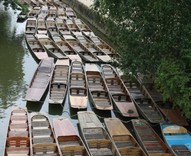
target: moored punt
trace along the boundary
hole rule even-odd
[[[66,19],[65,22],[68,28],[74,36],[79,33],[81,32],[77,26],[73,21],[72,19]]]
[[[67,6],[65,9],[66,16],[69,18],[77,18],[77,17],[74,11],[71,7]]]
[[[161,124],[161,128],[163,136],[164,139],[167,144],[174,154],[174,155],[179,156],[191,156],[191,134],[187,129],[182,126],[180,126],[176,124]]]
[[[70,76],[69,83],[69,101],[71,108],[84,109],[88,108],[87,107],[88,97],[88,91],[87,87],[86,76],[84,68],[83,63],[79,61],[73,61],[71,64]]]
[[[135,77],[130,78],[132,79],[127,80],[129,79],[127,78],[124,80],[127,88],[128,88],[129,93],[136,105],[138,110],[143,117],[148,121],[151,123],[159,123],[164,122],[164,119],[162,114],[159,109],[153,101],[149,98],[147,94],[144,90],[144,88]]]
[[[63,20],[67,19],[67,16],[66,15],[63,7],[58,7],[57,12],[57,18],[58,18],[62,20]]]
[[[68,40],[67,38],[65,39],[69,44],[80,56],[85,62],[89,62],[94,63],[99,62],[98,58],[93,54],[86,49],[84,49],[86,48],[82,45],[74,38],[72,40]],[[69,36],[68,34],[67,36]]]
[[[27,45],[33,55],[39,60],[41,60],[48,57],[48,54],[47,53],[43,47],[39,42],[34,36],[35,35],[28,35],[26,34],[25,36]]]
[[[48,18],[51,17],[52,18],[56,18],[57,14],[57,7],[53,5],[51,5],[47,8],[49,8]]]
[[[78,117],[78,118],[81,131],[82,134],[87,147],[89,151],[91,156],[120,156],[119,152],[118,151],[111,140],[107,132],[98,118],[94,112],[86,111],[81,111],[77,113]]]
[[[58,104],[62,105],[66,97],[66,95],[68,88],[68,84],[70,68],[69,59],[58,59],[55,64],[55,67],[53,73],[51,82],[49,88],[49,104]]]
[[[152,79],[151,80],[150,76],[141,74],[139,73],[136,78],[137,78],[137,80],[142,87],[146,97],[150,99],[155,105],[159,107],[160,110],[168,121],[168,122],[186,126],[188,123],[185,118],[182,114],[181,110],[177,108],[173,108],[173,103],[171,103],[167,101],[163,101],[162,94],[158,91],[157,90]]]
[[[46,19],[47,16],[49,12],[48,7],[49,6],[45,6],[43,5],[40,12],[38,16],[38,18]],[[38,0],[41,1],[43,0]]]
[[[95,35],[91,29],[80,19],[73,19],[75,24],[76,24],[78,28],[82,33],[83,35],[88,36],[94,36]]]
[[[25,30],[25,34],[35,34],[36,30],[37,21],[36,18],[28,18],[26,22]]]
[[[112,61],[112,58],[108,55],[106,54],[93,43],[89,42],[89,44],[87,41],[86,43],[82,43],[82,44],[86,49],[97,57],[100,61],[104,63],[108,63]]]
[[[119,152],[121,156],[126,156],[130,155],[137,156],[146,156],[145,152],[143,150],[136,140],[130,132],[121,121],[117,118],[105,118],[104,121],[106,128],[108,132],[111,137],[111,138]]]
[[[53,128],[49,120],[48,116],[44,115],[46,114],[38,113],[31,113],[31,121],[30,119],[31,125],[31,142],[32,146],[31,147],[31,152],[32,150],[31,156],[42,156],[40,155],[49,156],[60,156],[62,155],[60,150],[58,147],[58,143],[56,139],[55,140],[55,135],[53,131]]]
[[[67,118],[54,118],[53,121],[53,125],[55,133],[56,138],[58,141],[59,147],[61,150],[63,156],[72,156],[76,155],[83,156],[89,156],[89,153],[83,142],[81,138],[77,132],[74,126],[73,126],[71,121]]]
[[[124,83],[120,77],[112,66],[108,64],[104,64],[106,65],[102,65],[102,68],[103,76],[107,85],[109,92],[113,101],[113,102],[118,110],[122,116],[127,117],[137,117],[139,116],[136,108],[134,103],[131,98],[129,94],[129,92],[126,87]]]
[[[67,35],[71,35],[71,33],[67,26],[65,22],[62,21],[64,20],[57,18],[55,19],[57,20],[55,20],[57,28],[61,36]]]
[[[153,156],[159,155],[166,156],[171,156],[173,155],[170,150],[167,146],[162,140],[160,137],[149,124],[146,120],[140,119],[133,119],[131,120],[133,127],[134,131],[138,140],[142,147],[148,155]]]
[[[45,23],[45,19],[41,18],[38,18],[37,21],[37,33],[40,34],[47,34],[47,28]]]
[[[46,57],[48,58],[42,59],[37,68],[33,76],[26,93],[25,99],[28,101],[30,101],[39,102],[42,98],[49,84],[52,74],[54,66],[54,59],[50,57]]]
[[[87,80],[89,91],[90,96],[92,103],[96,109],[101,110],[112,110],[113,108],[111,98],[109,94],[108,89],[104,80],[98,67],[98,65],[94,64],[90,64],[86,63],[85,66],[85,68]]]
[[[11,112],[9,121],[8,125],[8,129],[6,138],[6,142],[5,147],[4,156],[21,156],[21,155],[25,156],[29,156],[31,155],[30,148],[30,135],[28,118],[28,114],[26,110],[26,109],[15,107]]]
[[[51,38],[56,34],[58,34],[58,32],[54,18],[50,17],[46,19],[46,25],[48,32],[51,37]]]
[[[77,61],[82,61],[81,58],[76,51],[74,51],[72,47],[61,37],[59,35],[55,35],[52,37],[57,46],[61,49],[68,58],[72,61],[79,60]]]
[[[67,57],[60,48],[56,45],[54,41],[50,39],[47,35],[41,34],[43,35],[39,34],[36,34],[36,38],[38,39],[41,44],[42,45],[43,45],[49,54],[50,55],[55,58],[58,59],[67,58]]]
[[[36,6],[32,8],[27,15],[28,18],[37,18],[37,17],[41,10],[41,7],[37,6]]]
[[[118,57],[118,55],[116,51],[104,41],[98,37],[94,35],[92,36],[88,36],[88,38],[98,46],[103,52],[111,57]]]

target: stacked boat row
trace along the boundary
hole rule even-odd
[[[53,118],[53,126],[47,115],[40,113],[31,113],[30,116],[24,108],[14,108],[11,113],[8,127],[4,156],[14,155],[25,156],[31,155],[40,156],[44,155],[49,156],[70,156],[78,155],[81,156],[122,156],[122,155],[126,156],[131,155],[135,156],[154,155],[161,155],[166,156],[175,155],[186,156],[190,155],[190,144],[191,136],[185,128],[177,125],[168,125],[162,124],[161,126],[164,138],[168,145],[167,146],[149,124],[145,120],[133,119],[131,120],[138,142],[136,140],[130,132],[118,118],[104,118],[104,126],[100,121],[94,112],[88,111],[84,111],[78,112],[78,119],[80,127],[80,133],[76,130],[69,118]],[[82,140],[79,134],[81,134]]]
[[[93,33],[93,31],[81,20],[77,18],[75,14],[71,8],[67,6],[63,7],[58,7],[50,5],[51,6],[34,7],[31,9],[36,10],[36,14],[30,14],[30,18],[27,19],[25,31],[27,44],[29,48],[36,58],[40,60],[47,57],[48,55],[57,59],[68,58],[72,61],[77,60],[85,62],[104,63],[109,63],[116,59],[118,55],[113,48],[112,48],[105,42]],[[72,12],[70,14],[67,12]]]

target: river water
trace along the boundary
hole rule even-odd
[[[29,112],[43,112],[47,113],[50,118],[58,117],[62,116],[71,118],[72,121],[75,127],[77,127],[78,120],[77,119],[77,112],[72,109],[71,111],[66,99],[64,106],[56,107],[49,107],[47,97],[49,96],[47,95],[43,103],[27,103],[24,99],[25,93],[35,70],[38,64],[34,59],[27,48],[25,41],[24,34],[25,24],[26,22],[21,23],[17,23],[17,18],[19,11],[12,10],[12,7],[5,9],[2,3],[0,3],[0,156],[3,156],[6,136],[10,112],[13,106],[18,106],[27,108]],[[113,112],[98,112],[96,113],[102,117],[108,117],[113,116]],[[87,110],[91,110],[90,104]]]

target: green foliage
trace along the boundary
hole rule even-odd
[[[188,117],[191,107],[191,102],[189,103],[191,96],[191,75],[190,77],[191,69],[191,18],[190,13],[191,15],[191,1],[189,0],[180,1],[164,0],[159,0],[151,1],[147,0],[143,1],[139,0],[97,0],[95,3],[94,8],[106,18],[110,21],[108,25],[111,30],[111,38],[114,43],[118,45],[118,52],[122,55],[121,67],[126,73],[130,71],[134,73],[138,72],[145,73],[147,72],[152,73],[156,80],[157,85],[164,95],[164,99],[173,98],[174,104],[180,106]]]

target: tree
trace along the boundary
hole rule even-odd
[[[143,73],[148,72],[152,73],[157,86],[163,94],[164,100],[171,99],[173,100],[174,106],[179,106],[188,118],[191,114],[191,40],[191,15],[191,1],[187,0],[159,0],[151,1],[147,0],[143,1],[139,0],[96,0],[95,3],[94,8],[102,14],[106,19],[115,23],[116,27],[110,26],[111,32],[110,36],[114,43],[118,45],[118,52],[122,55],[121,65],[122,69],[127,73],[130,71],[134,73],[139,72]]]

